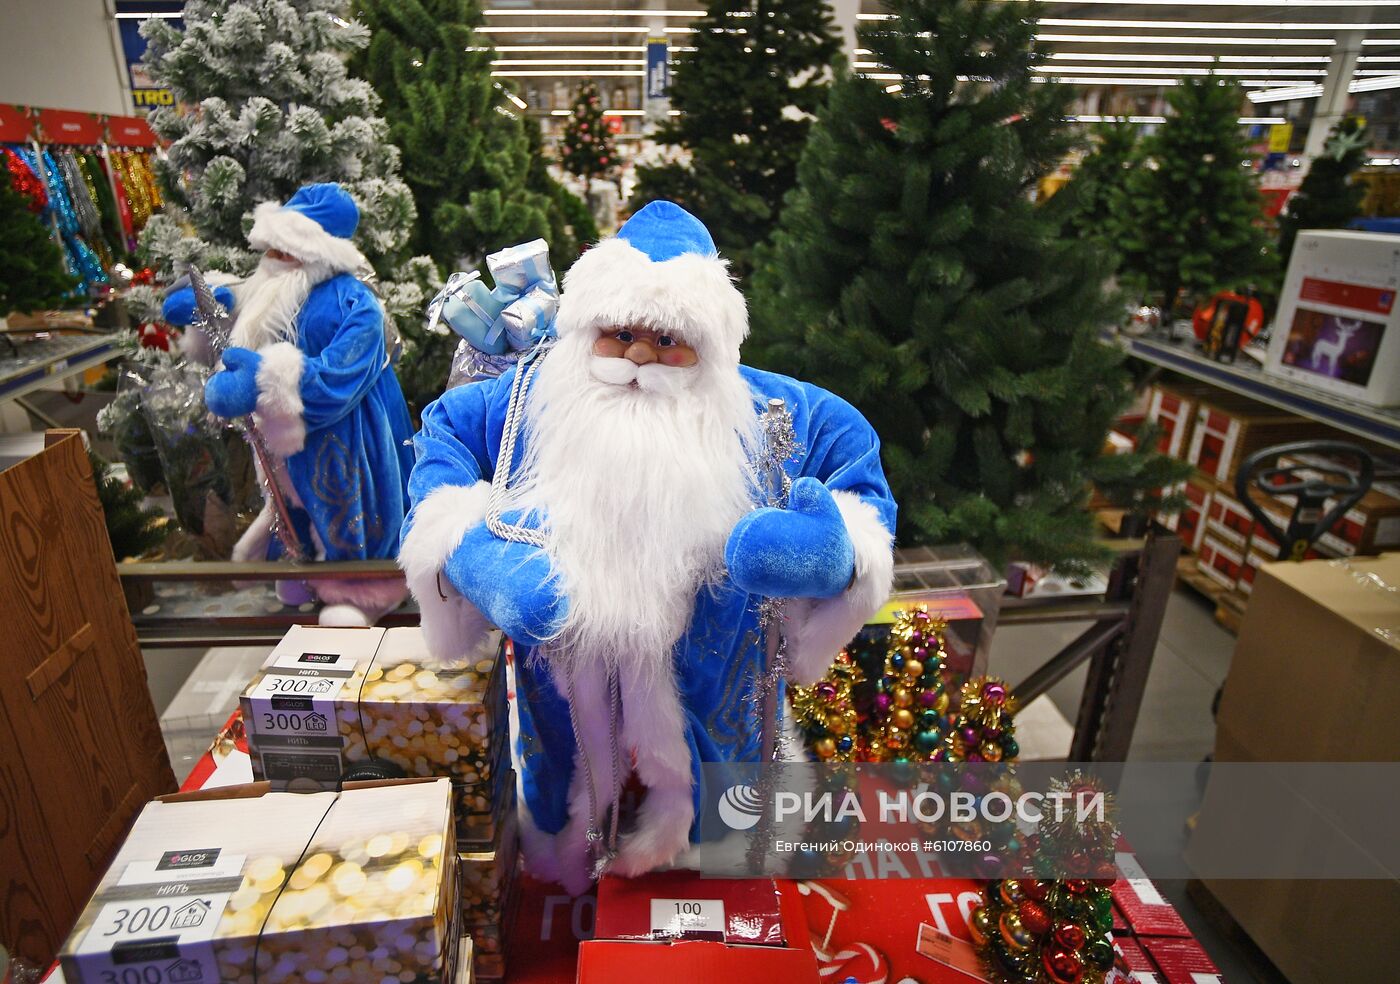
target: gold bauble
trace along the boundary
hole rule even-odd
[[[898,707],[909,707],[913,702],[913,695],[909,688],[902,686],[896,686],[891,692],[893,703]]]
[[[814,742],[814,750],[821,759],[831,759],[836,753],[836,745],[833,739],[829,737],[824,737]]]
[[[950,697],[946,691],[942,691],[938,695],[934,708],[940,715],[947,713]]]
[[[914,723],[914,717],[911,711],[904,707],[900,707],[895,710],[891,716],[891,723],[900,730],[911,728]]]
[[[907,661],[904,667],[904,672],[907,677],[912,680],[916,680],[923,674],[924,668],[924,664],[915,658]]]

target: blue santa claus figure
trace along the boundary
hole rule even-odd
[[[765,599],[786,599],[787,676],[795,682],[812,683],[890,593],[895,506],[882,472],[877,435],[855,409],[834,395],[799,381],[740,365],[740,346],[748,331],[746,306],[703,224],[672,202],[653,202],[577,261],[564,280],[553,347],[495,379],[450,390],[423,414],[400,561],[420,607],[429,648],[445,661],[463,655],[490,623],[501,627],[516,644],[518,731],[514,740],[525,855],[532,872],[576,892],[586,887],[601,853],[617,874],[634,875],[668,864],[687,848],[698,828],[700,762],[759,761],[762,724],[756,692],[769,672],[760,612]],[[792,486],[782,509],[765,506],[760,419],[774,398],[784,401],[799,449],[783,464]],[[639,806],[614,844],[621,787],[631,779],[645,789]]]
[[[273,477],[290,505],[298,540],[308,559],[339,561],[394,558],[407,505],[407,478],[413,463],[411,418],[392,366],[383,306],[361,277],[372,269],[351,240],[360,219],[356,204],[338,184],[326,183],[303,186],[284,204],[265,202],[256,208],[248,242],[264,256],[250,278],[216,288],[216,296],[235,316],[231,340],[204,391],[209,411],[230,420],[251,415],[275,461]],[[367,626],[403,602],[407,589],[395,578],[367,580],[312,580],[305,585],[322,603],[321,625]],[[273,534],[274,510],[269,502],[234,548],[233,560],[270,560],[282,554],[285,544]],[[194,318],[194,295],[188,287],[173,292],[165,301],[165,320],[187,326]],[[299,581],[277,586],[285,602],[308,600]],[[186,353],[199,358],[198,332],[188,331]]]

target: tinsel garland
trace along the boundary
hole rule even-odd
[[[9,147],[3,147],[6,166],[11,176],[11,182],[14,189],[29,198],[29,210],[36,214],[41,214],[48,205],[48,196],[42,181],[30,166],[22,157]]]
[[[147,154],[134,151],[113,151],[111,157],[130,207],[133,232],[140,232],[155,210],[159,209],[164,204]]]

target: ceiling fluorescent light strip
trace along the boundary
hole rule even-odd
[[[566,16],[617,17],[659,17],[697,19],[705,15],[705,11],[700,9],[614,9],[580,8],[567,9],[555,8],[549,9],[517,8],[487,8],[482,12],[488,16],[538,16],[543,17]]]
[[[1175,45],[1275,47],[1298,46],[1312,47],[1333,46],[1337,43],[1334,38],[1258,38],[1246,37],[1123,35],[1039,33],[1034,36],[1037,41],[1106,44],[1170,44]],[[1375,43],[1400,44],[1400,39],[1374,42]],[[1363,40],[1363,44],[1373,43]]]
[[[492,71],[491,76],[496,77],[509,77],[513,78],[536,77],[644,77],[646,73],[645,69],[634,71],[607,70],[597,71],[575,71],[571,70],[555,71],[512,70]]]
[[[646,49],[645,45],[626,46],[622,45],[542,45],[510,45],[494,46],[494,51],[498,53],[559,52],[576,53],[645,53]]]
[[[1190,67],[1171,68],[1162,66],[1148,67],[1109,65],[1052,65],[1032,67],[1031,71],[1046,74],[1071,73],[1116,73],[1138,75],[1207,76],[1213,71],[1218,75],[1227,76],[1257,75],[1264,76],[1326,76],[1326,69],[1281,68],[1275,69],[1262,69],[1254,67],[1234,68],[1212,68]]]
[[[1047,59],[1059,61],[1081,61],[1198,63],[1208,64],[1213,62],[1247,64],[1330,64],[1331,56],[1292,56],[1181,54],[1115,53],[1077,52],[1053,52],[1046,54]]]
[[[1378,30],[1391,31],[1400,30],[1400,23],[1362,24],[1352,23],[1219,21],[1184,21],[1140,19],[1039,18],[1038,24],[1055,27],[1078,27],[1175,30],[1312,31]]]
[[[1289,88],[1268,88],[1247,92],[1248,98],[1255,104],[1299,99],[1316,98],[1322,94],[1323,87],[1320,83]],[[1400,88],[1400,74],[1385,75],[1352,82],[1348,88],[1349,93],[1356,93]]]
[[[645,67],[646,59],[623,59],[575,58],[573,59],[498,59],[492,62],[493,66],[501,67],[506,66],[518,67],[569,66],[596,65],[602,67]]]
[[[526,34],[541,35],[564,34],[650,34],[650,28],[643,26],[623,26],[617,25],[593,26],[542,25],[540,26],[488,26],[476,28],[477,33],[498,35],[503,34]]]

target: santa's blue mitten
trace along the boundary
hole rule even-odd
[[[181,327],[189,326],[194,322],[196,314],[196,303],[193,287],[187,286],[170,293],[163,302],[162,319],[169,324]],[[229,288],[221,286],[214,288],[213,292],[216,300],[227,310],[232,310],[234,303],[234,295]]]
[[[542,548],[496,537],[483,522],[469,530],[462,542],[449,557],[444,569],[450,583],[493,623],[518,644],[531,647],[538,646],[558,633],[568,612],[568,600],[559,593],[547,554]],[[520,521],[520,513],[507,513],[501,518],[513,526]]]
[[[232,347],[225,350],[222,358],[224,369],[214,374],[206,384],[204,393],[206,405],[211,412],[224,418],[237,418],[252,413],[256,406],[258,393],[257,384],[257,372],[262,358],[255,352],[244,348]]]
[[[832,494],[817,478],[803,477],[792,484],[788,509],[762,508],[742,518],[728,538],[724,555],[731,579],[740,588],[752,594],[777,598],[795,597],[826,598],[840,594],[851,582],[855,561],[854,547]]]

